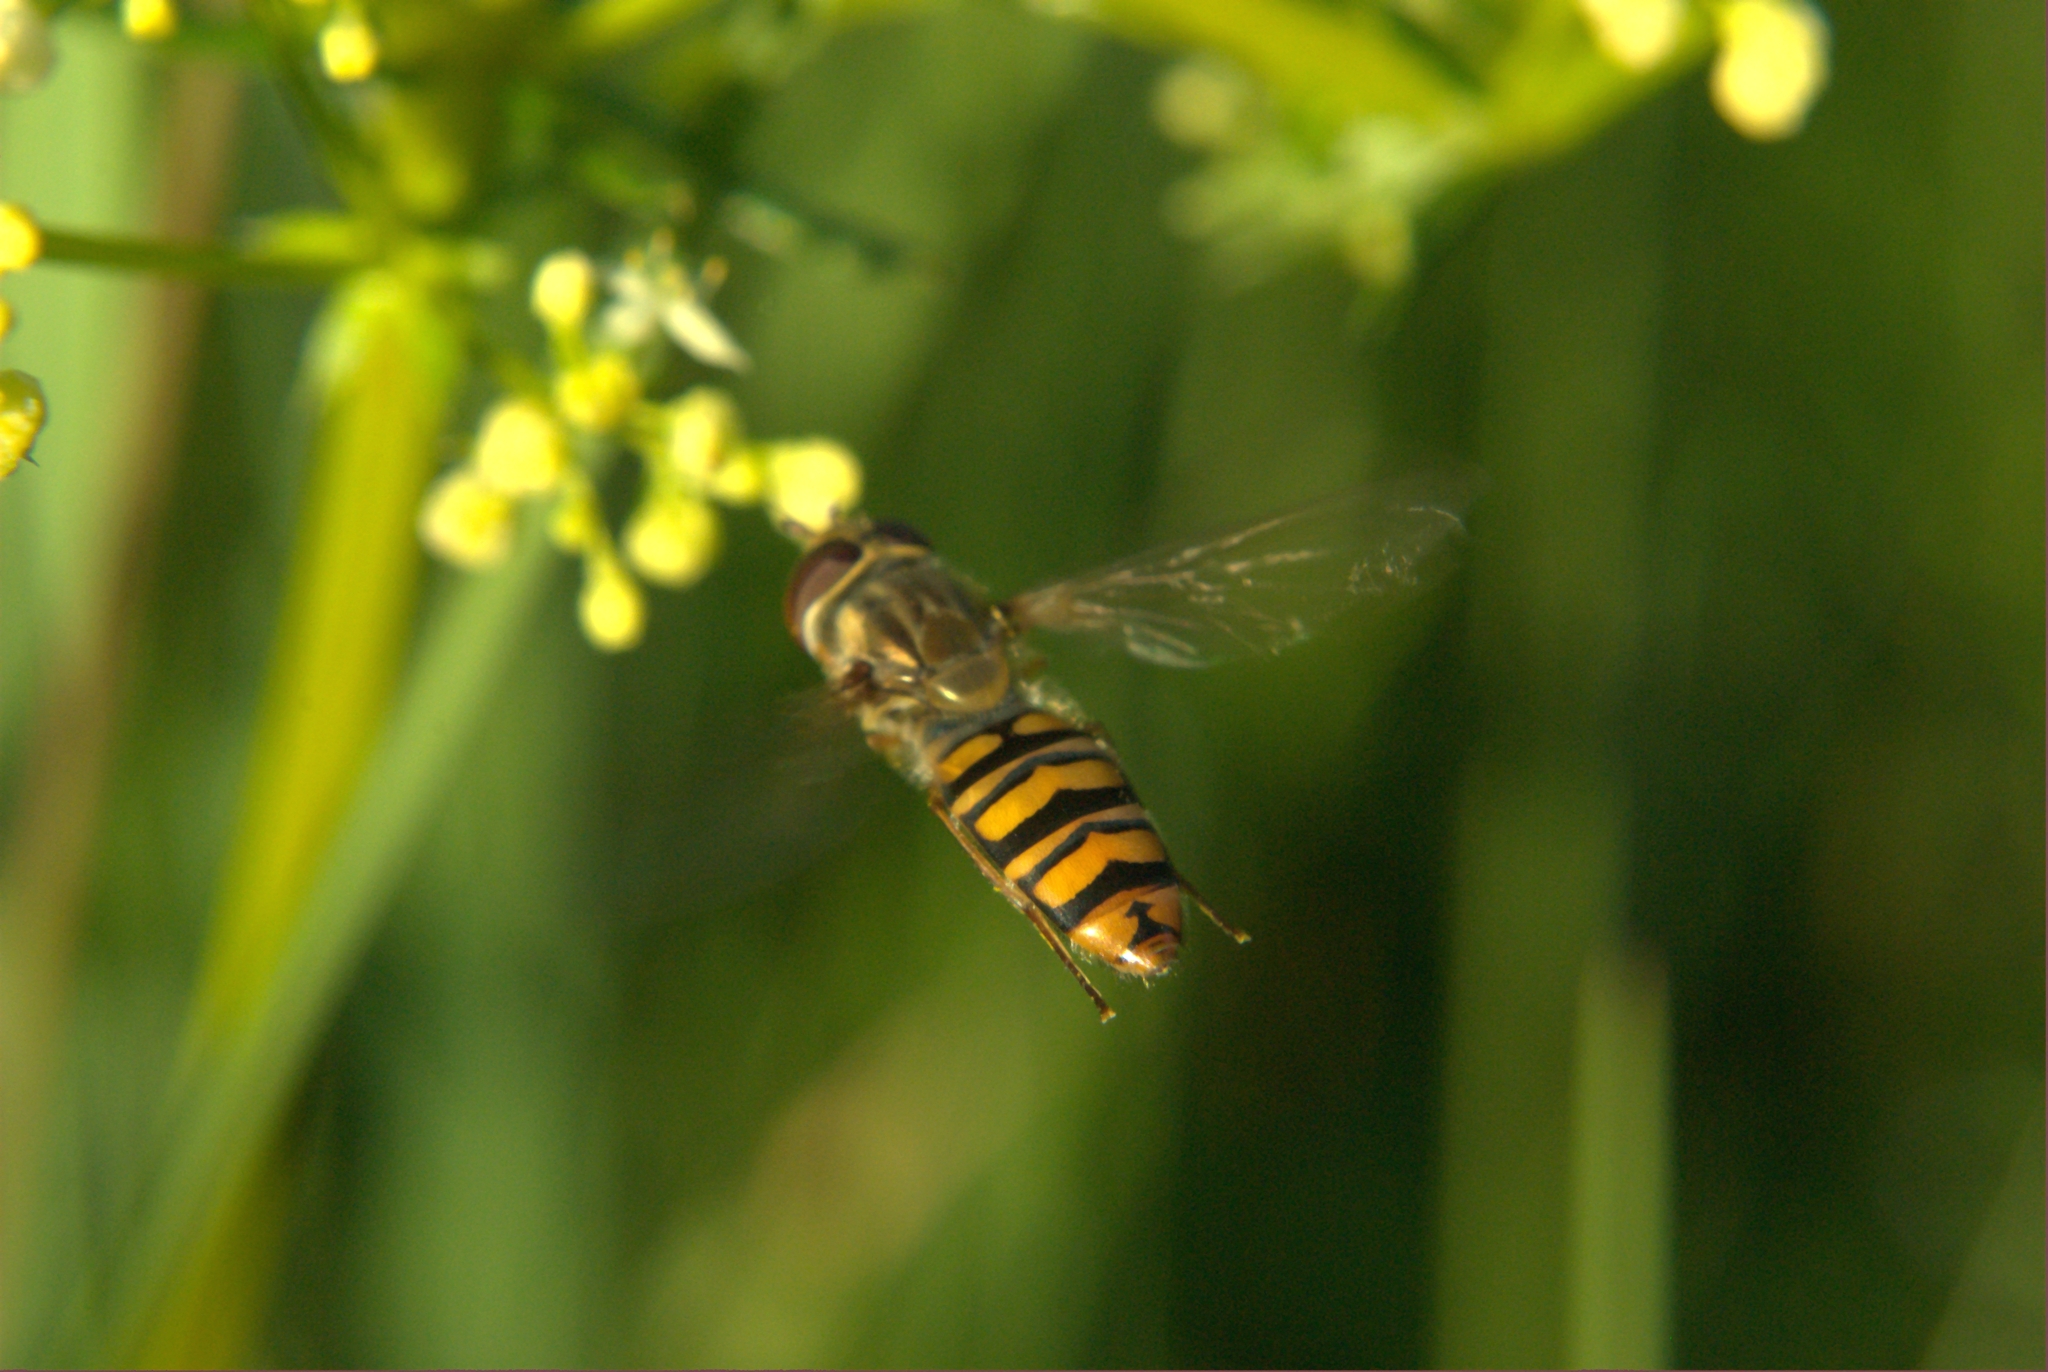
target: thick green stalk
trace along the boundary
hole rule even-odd
[[[420,288],[388,272],[357,276],[337,293],[309,345],[309,377],[321,412],[310,484],[249,769],[240,822],[230,848],[182,1049],[180,1086],[208,1080],[255,1033],[266,1033],[261,1009],[303,917],[301,908],[388,710],[412,626],[420,559],[413,533],[414,510],[435,459],[458,360],[451,324]],[[205,1240],[176,1258],[181,1300],[141,1316],[150,1328],[138,1350],[145,1361],[168,1364],[242,1360],[263,1303],[263,1277],[274,1238],[255,1201],[279,1181],[254,1171],[208,1201]]]
[[[247,1031],[222,1044],[188,1075],[173,1108],[169,1142],[116,1277],[107,1319],[82,1318],[59,1345],[27,1360],[56,1363],[132,1361],[154,1332],[194,1246],[239,1179],[252,1175],[363,952],[518,640],[554,560],[538,528],[528,528],[511,566],[457,583],[429,619],[415,662],[294,921],[293,930],[247,1019]]]

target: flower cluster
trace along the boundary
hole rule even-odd
[[[1352,118],[1321,150],[1305,147],[1265,88],[1220,58],[1201,54],[1166,71],[1154,93],[1153,113],[1158,126],[1173,140],[1211,154],[1204,168],[1173,187],[1165,208],[1170,225],[1183,234],[1209,243],[1226,275],[1240,282],[1256,279],[1293,258],[1333,245],[1353,273],[1369,284],[1389,287],[1405,280],[1413,266],[1415,215],[1472,164],[1477,128],[1457,123],[1435,130],[1395,115]]]
[[[1203,53],[1169,68],[1154,91],[1153,118],[1168,138],[1206,154],[1203,166],[1173,188],[1166,209],[1176,230],[1208,244],[1227,277],[1249,282],[1309,253],[1334,250],[1359,280],[1378,288],[1400,285],[1413,269],[1416,218],[1455,182],[1526,159],[1531,148],[1550,150],[1576,117],[1571,101],[1600,103],[1569,83],[1561,84],[1556,109],[1530,102],[1528,72],[1502,77],[1498,100],[1482,78],[1469,93],[1444,94],[1432,116],[1382,111],[1335,120],[1290,106],[1281,92],[1218,55]],[[1584,90],[1637,81],[1715,46],[1709,88],[1717,110],[1741,135],[1758,140],[1784,139],[1798,132],[1828,78],[1828,27],[1810,0],[1575,0],[1595,74]],[[1555,35],[1533,23],[1528,53],[1495,61],[1498,68],[1556,65]]]
[[[1808,0],[1712,0],[1704,6],[1717,46],[1708,86],[1717,111],[1738,132],[1757,141],[1781,140],[1797,133],[1828,78],[1829,31],[1825,20]],[[1602,53],[1634,73],[1649,71],[1662,64],[1678,46],[1685,25],[1696,7],[1688,0],[1577,0],[1578,7]]]
[[[512,549],[515,510],[522,502],[547,501],[549,537],[584,563],[579,615],[584,634],[600,649],[620,651],[639,642],[647,616],[640,581],[678,589],[703,577],[717,558],[722,536],[716,506],[764,505],[776,526],[804,541],[827,529],[857,505],[861,488],[860,465],[843,446],[823,438],[761,443],[747,440],[734,400],[715,386],[699,385],[663,402],[646,397],[643,378],[662,336],[704,365],[737,372],[749,359],[704,303],[718,271],[690,275],[662,233],[603,278],[584,254],[568,249],[545,258],[532,277],[530,305],[548,333],[553,373],[526,393],[509,394],[488,407],[467,458],[437,479],[423,502],[418,526],[428,549],[457,566],[480,569],[502,561]],[[642,473],[639,500],[615,540],[598,499],[598,479],[620,448],[637,455]]]
[[[1804,0],[1729,0],[1712,11],[1719,46],[1708,86],[1717,110],[1730,125],[1745,136],[1758,141],[1780,140],[1798,133],[1829,75],[1829,31],[1824,17]]]
[[[361,0],[294,0],[294,6],[310,14],[316,29],[313,46],[323,73],[337,83],[361,82],[377,72],[381,58],[381,44]],[[41,84],[52,67],[55,56],[45,12],[34,0],[0,0],[0,94],[30,90]],[[181,21],[177,0],[117,0],[120,22],[126,35],[141,42],[161,42],[176,35]]]

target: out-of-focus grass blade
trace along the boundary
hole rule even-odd
[[[184,1049],[189,1063],[245,1028],[293,927],[293,917],[387,709],[409,635],[421,558],[413,530],[417,501],[434,462],[459,355],[451,324],[419,288],[393,273],[361,275],[337,291],[308,346],[307,378],[322,411],[312,480],[253,749],[242,816],[227,862]]]
[[[149,374],[141,349],[126,346],[147,316],[145,292],[136,282],[46,265],[5,279],[4,294],[14,311],[14,326],[0,348],[0,364],[33,370],[48,393],[52,417],[37,445],[37,466],[20,468],[0,496],[0,1125],[0,1331],[28,1319],[29,1284],[20,1277],[50,1205],[37,1168],[46,1151],[47,1097],[73,987],[78,900],[76,882],[101,796],[100,776],[76,755],[74,739],[94,737],[112,703],[81,703],[76,679],[108,625],[135,483],[136,431],[158,420],[130,402]],[[0,98],[0,197],[69,223],[135,229],[146,223],[149,158],[146,58],[104,25],[64,24],[64,60],[43,89]],[[38,749],[53,749],[64,786],[28,791]]]
[[[393,272],[367,272],[338,288],[309,339],[304,376],[318,416],[313,464],[235,835],[231,843],[181,1051],[179,1079],[199,1072],[249,1030],[299,916],[299,906],[386,711],[410,633],[421,558],[412,529],[417,501],[433,465],[460,357],[453,324],[425,290]],[[204,1365],[247,1360],[270,1261],[248,1249],[270,1250],[275,1229],[241,1208],[258,1204],[252,1196],[216,1210],[200,1249],[183,1262],[178,1300],[139,1351],[144,1362]],[[262,1191],[277,1183],[252,1174],[243,1185]]]
[[[510,566],[456,584],[430,619],[413,669],[243,1032],[211,1052],[189,1079],[175,1111],[166,1157],[116,1277],[111,1318],[92,1330],[75,1330],[47,1361],[123,1362],[143,1345],[205,1224],[266,1143],[390,896],[529,613],[553,561],[538,527],[529,529]]]
[[[1650,954],[1604,940],[1595,943],[1581,972],[1572,1101],[1572,1208],[1569,1234],[1571,1273],[1565,1364],[1577,1367],[1658,1367],[1668,1365],[1671,1281],[1669,1015],[1663,966]]]
[[[383,722],[410,631],[420,557],[411,532],[417,498],[432,465],[459,356],[452,324],[423,289],[395,275],[372,272],[341,287],[314,335],[307,372],[320,413],[315,461],[237,836],[232,845],[173,1095],[164,1163],[146,1182],[141,1240],[117,1255],[110,1321],[80,1307],[57,1352],[167,1363],[236,1361],[262,1308],[273,1226],[262,1224],[263,1146],[332,996],[306,995],[307,983],[331,990],[344,980],[357,940],[321,940],[337,916],[305,901],[350,795],[384,819],[382,852],[402,851],[412,830],[388,820],[423,813],[356,786],[365,755]],[[447,665],[445,652],[432,662],[452,682],[472,680]],[[368,921],[344,901],[342,923]]]
[[[1665,140],[1650,122],[1594,159],[1517,190],[1493,224],[1492,287],[1497,304],[1482,422],[1494,491],[1475,516],[1474,659],[1491,696],[1487,733],[1464,782],[1447,1013],[1436,1362],[1446,1366],[1558,1365],[1581,1355],[1597,1365],[1655,1357],[1667,1316],[1660,1277],[1611,1271],[1608,1264],[1663,1245],[1662,1100],[1626,1103],[1627,1078],[1653,1076],[1664,1049],[1661,1017],[1616,986],[1601,989],[1603,950],[1628,927],[1631,796],[1616,725],[1635,670],[1644,592],[1643,498],[1654,380],[1650,367],[1660,291],[1658,165]]]

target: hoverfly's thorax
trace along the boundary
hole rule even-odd
[[[911,699],[945,714],[982,713],[1002,703],[1012,687],[1004,633],[987,605],[925,549],[894,543],[858,545],[849,541],[839,548],[826,544],[813,572],[800,573],[792,601],[792,628],[805,648],[837,680],[857,672],[874,692]]]

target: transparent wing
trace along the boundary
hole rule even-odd
[[[901,788],[863,743],[859,727],[822,683],[792,697],[754,703],[731,712],[701,734],[688,757],[675,759],[655,813],[637,815],[622,840],[633,861],[673,874],[647,909],[665,919],[693,916],[741,901],[809,866],[843,844]]]
[[[1117,634],[1132,655],[1157,665],[1191,668],[1284,649],[1300,642],[1331,617],[1362,602],[1382,601],[1424,586],[1447,564],[1447,546],[1463,531],[1461,513],[1478,484],[1473,476],[1435,474],[1362,487],[1294,511],[1270,517],[1205,541],[1171,545],[1020,595],[1003,608],[1014,627]]]

